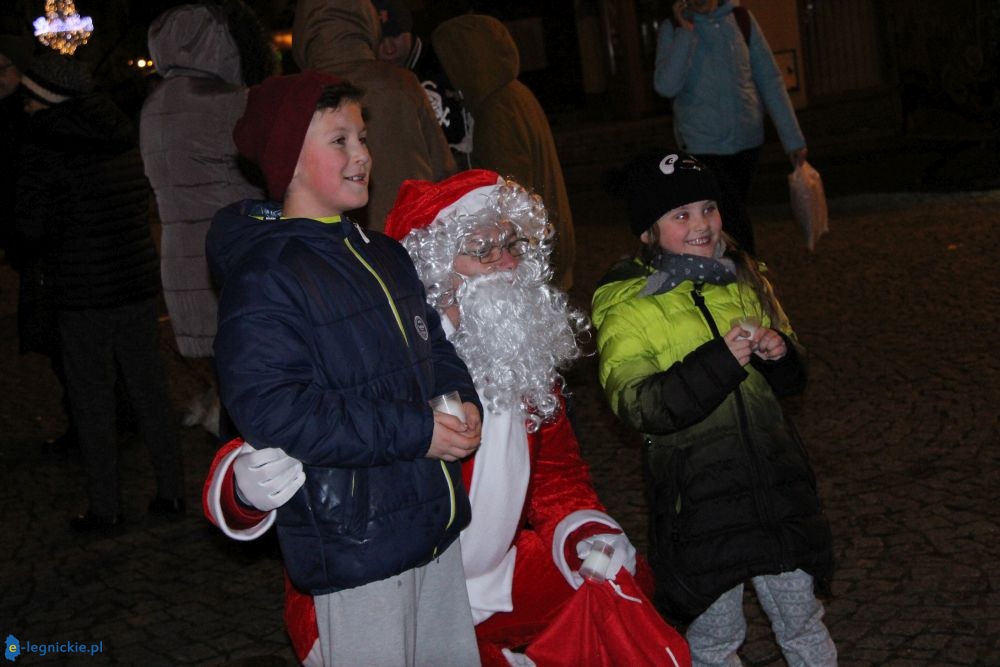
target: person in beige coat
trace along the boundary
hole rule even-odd
[[[145,173],[154,189],[162,228],[160,268],[166,306],[179,352],[202,377],[206,388],[190,400],[183,420],[186,427],[201,423],[210,433],[219,434],[219,407],[214,385],[214,370],[210,361],[216,329],[217,300],[205,257],[205,236],[215,211],[237,200],[263,196],[260,188],[249,181],[239,167],[231,131],[246,106],[247,87],[276,72],[277,58],[255,16],[242,2],[232,0],[219,4],[185,4],[162,13],[148,31],[148,46],[159,75],[163,78],[143,104],[140,126],[140,143]]]
[[[405,179],[440,180],[454,173],[456,166],[444,135],[422,87],[413,73],[377,58],[376,53],[381,37],[381,23],[371,0],[298,0],[293,23],[293,56],[299,68],[318,70],[344,78],[364,91],[363,103],[367,112],[368,148],[380,167],[370,183],[368,207],[353,213],[372,230],[383,231],[385,218],[393,204],[400,186]]]
[[[485,15],[466,14],[444,21],[432,34],[433,47],[449,79],[461,92],[474,120],[472,167],[492,170],[512,179],[541,196],[556,231],[553,258],[554,280],[563,290],[572,287],[575,244],[573,222],[562,170],[549,123],[544,111],[533,93],[517,79],[520,67],[519,52],[508,30],[499,20]]]

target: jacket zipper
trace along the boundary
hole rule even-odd
[[[450,506],[450,512],[448,521],[445,527],[447,529],[451,527],[454,522],[457,512],[454,484],[448,471],[445,461],[439,460],[442,469],[449,488]]]
[[[758,513],[765,527],[770,529],[774,527],[774,521],[767,499],[760,489],[762,477],[758,455],[751,437],[744,399],[741,388],[737,386],[734,393],[741,436],[755,482],[753,494]],[[705,283],[696,283],[691,292],[692,299],[702,314],[714,338],[722,338],[714,318],[707,307],[701,291]],[[779,539],[781,543],[781,568],[783,572],[788,569],[785,562],[786,549],[779,533]]]
[[[354,247],[349,238],[345,238],[345,244],[349,250],[379,284],[391,309],[405,344],[409,348],[409,341],[402,320],[392,296],[384,282],[374,269],[361,255]],[[449,518],[445,526],[445,530],[451,527],[457,514],[457,499],[454,484],[446,464],[443,460],[439,460],[448,487],[450,505]],[[438,554],[438,549],[435,545],[432,554],[432,558],[436,558]],[[352,474],[352,497],[354,493],[355,480]],[[359,227],[358,232],[367,243],[368,241]]]
[[[345,238],[345,243],[349,250],[374,278],[377,281],[385,295],[388,303],[391,309],[406,346],[409,347],[408,338],[400,316],[396,306],[388,289],[384,282],[373,268],[358,252],[351,243],[350,239]]]

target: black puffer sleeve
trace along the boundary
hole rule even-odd
[[[774,393],[779,397],[801,393],[805,388],[808,378],[808,363],[806,349],[793,338],[780,331],[778,332],[785,341],[787,352],[784,357],[776,361],[767,361],[755,356],[751,356],[751,365],[765,377]]]
[[[632,426],[641,432],[652,434],[668,434],[685,428],[705,418],[747,377],[747,373],[734,358],[723,339],[714,339],[701,345],[683,359],[664,371],[649,376],[640,381],[635,388],[635,401],[629,402],[633,409],[629,417]]]

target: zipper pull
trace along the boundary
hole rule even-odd
[[[362,229],[358,223],[354,222],[354,225],[359,234],[367,245],[371,242],[368,237],[367,237]]]
[[[704,299],[701,291],[703,287],[704,283],[697,282],[699,283],[694,283],[691,294],[692,294],[692,298],[696,305],[700,308],[704,305]]]
[[[702,315],[710,331],[715,338],[721,338],[722,336],[711,313],[707,307],[703,296],[700,290],[704,287],[704,283],[700,282],[694,284],[691,294],[692,300]]]

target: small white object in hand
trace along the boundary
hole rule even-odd
[[[731,327],[739,327],[748,332],[747,338],[752,338],[760,327],[761,323],[760,319],[754,316],[747,316],[740,318],[736,318],[731,321]]]
[[[614,553],[614,547],[607,543],[596,539],[593,544],[590,552],[584,560],[579,572],[582,577],[596,583],[602,583],[606,580],[608,568],[611,562],[611,558]]]
[[[429,403],[433,410],[454,416],[465,423],[466,419],[461,398],[457,391],[451,391],[433,398]]]

